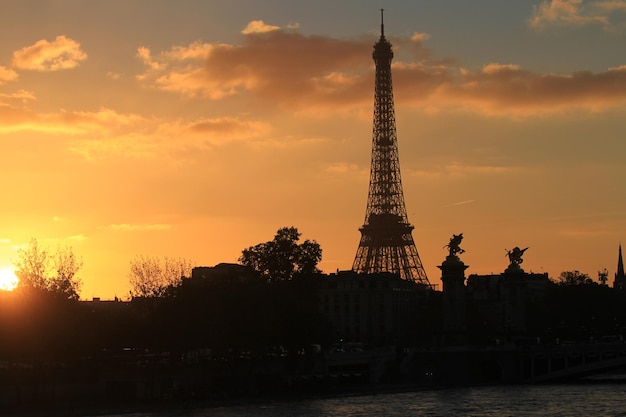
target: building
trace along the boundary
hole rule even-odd
[[[515,272],[507,269],[504,273],[484,275],[472,274],[467,278],[466,299],[472,322],[470,326],[475,334],[502,335],[517,337],[526,333],[528,308],[533,304],[539,302],[545,297],[551,282],[547,273],[527,273],[522,270]]]
[[[336,340],[351,344],[365,344],[369,346],[399,345],[404,346],[412,346],[419,342],[420,335],[423,335],[423,320],[434,293],[420,285],[400,278],[397,274],[387,273],[361,274],[351,271],[344,271],[320,277],[319,294],[321,312],[333,323],[336,333]]]

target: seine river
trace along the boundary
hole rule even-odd
[[[594,384],[483,387],[355,396],[272,403],[205,408],[131,413],[127,414],[111,414],[107,417],[336,417],[462,416],[490,417],[517,416],[626,416],[626,384]]]

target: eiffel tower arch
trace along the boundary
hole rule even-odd
[[[361,237],[352,268],[356,273],[368,273],[389,272],[397,274],[403,279],[430,286],[427,276],[412,236],[413,227],[408,220],[402,186],[398,153],[391,71],[391,62],[393,58],[392,44],[385,38],[384,31],[383,11],[381,8],[381,35],[374,47],[373,57],[376,69],[375,78],[375,94],[371,167],[368,198],[364,224],[360,229]]]

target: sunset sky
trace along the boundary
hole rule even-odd
[[[528,247],[522,268],[556,277],[564,270],[579,270],[597,279],[597,271],[607,267],[612,283],[619,242],[626,239],[626,0],[432,0],[428,1],[300,0],[48,0],[3,0],[0,6],[0,156],[2,203],[0,210],[0,267],[12,264],[17,250],[33,238],[52,249],[69,245],[84,261],[82,299],[128,297],[129,261],[137,255],[183,257],[203,266],[236,261],[243,248],[272,239],[278,227],[293,226],[322,245],[324,272],[351,268],[365,214],[370,166],[374,73],[372,47],[379,35],[379,8],[385,8],[385,34],[394,46],[393,77],[400,159],[406,203],[415,241],[431,283],[440,284],[439,270],[450,235],[463,232],[467,273],[500,273],[507,267],[506,249]]]

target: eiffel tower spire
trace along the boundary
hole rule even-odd
[[[361,237],[352,268],[355,272],[366,273],[389,272],[399,274],[401,278],[426,285],[430,285],[412,236],[413,225],[409,225],[402,188],[396,131],[391,72],[391,63],[393,56],[392,46],[384,35],[383,11],[381,8],[381,32],[379,40],[374,46],[373,58],[376,66],[372,154],[369,191],[364,225],[360,229]]]

